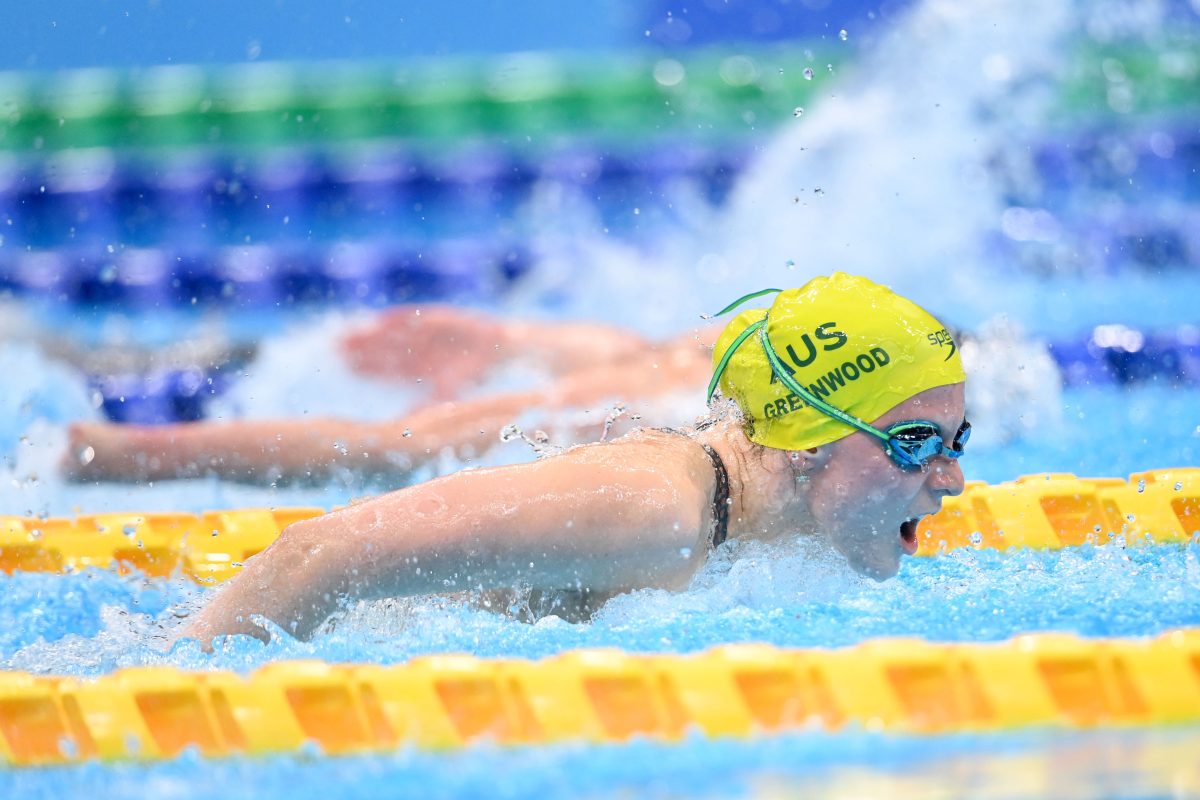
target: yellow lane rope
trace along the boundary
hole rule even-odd
[[[1105,544],[1116,540],[1130,545],[1191,541],[1200,535],[1200,468],[1178,468],[1136,473],[1127,480],[1116,478],[1081,479],[1069,474],[1032,475],[996,485],[971,482],[962,496],[947,499],[941,512],[923,521],[918,531],[921,556],[963,546],[1057,548],[1088,543]],[[199,515],[180,513],[109,513],[45,519],[0,516],[0,570],[9,573],[16,571],[67,572],[89,567],[139,570],[148,576],[169,576],[179,571],[206,585],[223,581],[237,573],[248,558],[268,547],[289,523],[325,513],[322,508],[216,510]]]
[[[455,655],[426,656],[398,666],[340,665],[304,661],[271,663],[246,677],[226,672],[187,673],[171,667],[132,667],[92,680],[0,672],[0,758],[15,766],[97,759],[168,759],[190,748],[206,756],[290,752],[315,745],[328,754],[387,751],[399,747],[454,748],[482,740],[511,746],[567,741],[620,742],[639,735],[671,742],[689,734],[742,737],[787,730],[859,730],[914,733],[1009,730],[1026,727],[1161,726],[1200,722],[1200,629],[1187,629],[1148,639],[1089,640],[1062,634],[1027,635],[996,644],[935,644],[913,639],[882,639],[839,650],[783,650],[764,645],[729,645],[695,655],[633,655],[614,650],[576,650],[540,661],[487,660]]]

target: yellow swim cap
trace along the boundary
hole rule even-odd
[[[742,311],[723,331],[714,347],[714,383],[738,403],[748,423],[748,438],[759,444],[778,449],[807,449],[833,442],[854,432],[855,428],[793,393],[775,375],[764,345],[764,338],[777,356],[777,369],[784,370],[818,402],[869,423],[907,399],[928,389],[966,380],[958,348],[945,326],[917,305],[867,278],[835,273],[831,276],[815,278],[799,288],[780,291],[770,309]]]

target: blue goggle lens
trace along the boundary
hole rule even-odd
[[[885,431],[888,437],[886,449],[888,454],[896,464],[905,469],[918,469],[926,467],[931,458],[940,455],[956,459],[963,455],[965,445],[969,441],[971,427],[969,423],[964,421],[956,434],[951,446],[946,448],[938,426],[931,422],[920,420],[914,420],[894,424]]]

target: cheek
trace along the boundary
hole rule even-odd
[[[873,523],[880,519],[892,517],[906,509],[920,490],[922,475],[900,471],[882,452],[869,451],[864,453],[848,454],[846,459],[833,461],[821,475],[812,511],[818,522],[824,525]]]

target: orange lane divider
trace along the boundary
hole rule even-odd
[[[918,528],[919,555],[930,555],[960,547],[1010,548],[1015,547],[1050,548],[1117,541],[1129,545],[1190,541],[1200,535],[1200,468],[1179,468],[1136,473],[1127,480],[1115,478],[1081,479],[1069,474],[1030,475],[1002,484],[971,483],[962,496],[947,499],[941,512],[924,520]],[[179,571],[206,585],[221,582],[236,574],[247,559],[269,546],[288,524],[325,513],[322,508],[214,510],[200,515],[177,513],[99,514],[41,520],[21,517],[0,517],[0,570],[62,572],[94,567],[124,571],[138,570],[149,576],[167,576]]]
[[[858,729],[919,734],[1006,730],[1028,727],[1160,726],[1200,722],[1200,629],[1186,629],[1149,639],[1088,640],[1062,634],[1027,635],[999,644],[936,644],[914,639],[883,639],[840,650],[786,650],[763,645],[730,645],[694,655],[634,655],[615,650],[572,651],[540,661],[487,660],[457,655],[427,656],[398,666],[336,665],[310,661],[270,663],[247,677],[225,672],[184,672],[171,667],[129,668],[92,680],[0,672],[0,758],[12,765],[41,765],[99,758],[149,760],[174,757],[188,748],[206,756],[291,752],[315,745],[328,754],[385,751],[408,745],[443,750],[485,741],[515,746],[565,741],[620,742],[639,735],[672,742],[690,734],[745,737],[781,731]]]
[[[1200,468],[1175,468],[1133,473],[1128,481],[1116,478],[1082,479],[1068,473],[1028,475],[1014,481],[993,485],[972,482],[961,496],[945,499],[941,512],[923,520],[918,529],[919,554],[928,555],[948,549],[970,546],[1004,549],[1011,547],[1047,548],[1116,542],[1128,545],[1191,541],[1200,536]]]

